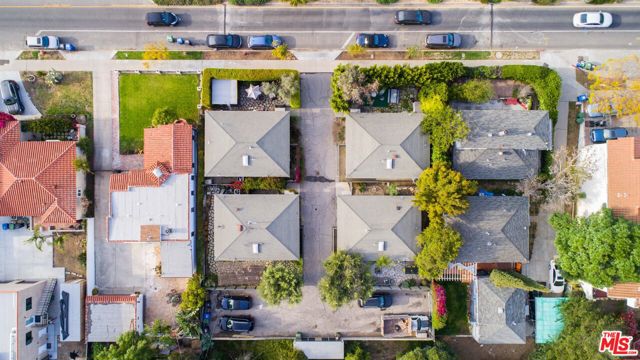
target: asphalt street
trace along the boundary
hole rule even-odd
[[[293,8],[275,7],[213,7],[181,8],[174,10],[184,19],[181,25],[174,28],[149,28],[143,19],[150,8],[84,7],[53,8],[27,7],[23,8],[3,7],[0,13],[0,31],[5,35],[0,50],[15,50],[24,48],[24,36],[36,34],[57,35],[85,50],[141,49],[149,42],[165,41],[166,35],[183,36],[203,45],[207,33],[235,33],[245,36],[252,34],[271,33],[282,35],[292,49],[342,49],[355,40],[355,35],[360,32],[382,32],[390,35],[392,48],[404,49],[409,46],[422,45],[428,32],[459,32],[463,37],[463,47],[480,49],[497,48],[536,48],[559,49],[592,48],[638,48],[640,44],[640,11],[633,7],[597,8],[614,14],[614,25],[611,29],[595,30],[573,29],[571,20],[574,13],[585,10],[580,8],[554,8],[550,7],[502,8],[497,4],[492,10],[490,6],[462,8],[445,8],[433,10],[433,24],[429,26],[401,26],[393,23],[394,8],[334,7]]]

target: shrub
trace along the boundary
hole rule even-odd
[[[480,66],[476,67],[469,67],[465,68],[466,75],[465,76],[472,79],[496,79],[501,77],[501,67],[497,66]]]
[[[360,45],[356,43],[354,43],[347,46],[347,53],[352,56],[357,56],[363,54],[365,51],[365,49]]]
[[[268,305],[279,305],[283,300],[291,304],[296,304],[301,302],[302,298],[303,272],[303,267],[301,262],[297,262],[289,264],[278,262],[269,265],[262,274],[260,282],[257,289],[258,293],[265,301]]]
[[[370,360],[371,356],[369,352],[363,350],[359,344],[355,344],[355,346],[351,349],[349,351],[345,356],[344,360]]]
[[[356,299],[365,299],[371,296],[373,290],[374,280],[367,264],[359,254],[352,254],[342,251],[338,251],[325,260],[324,264],[325,274],[319,283],[319,290],[322,301],[327,303],[331,307],[335,309]]]
[[[153,127],[157,127],[161,125],[172,124],[178,117],[177,112],[172,108],[167,107],[163,107],[155,110],[153,114],[151,122]]]
[[[379,269],[381,269],[389,267],[393,265],[393,261],[387,256],[385,255],[381,255],[383,256],[378,257],[375,263],[375,267]]]
[[[349,65],[344,65],[341,69],[337,76],[332,77],[332,81],[331,85],[334,92],[333,98],[338,97],[335,102],[332,100],[331,104],[336,112],[347,112],[351,104],[359,106],[371,100],[371,93],[378,90],[379,86],[378,81],[372,82],[368,81],[366,75],[359,66]]]
[[[533,0],[534,3],[540,5],[551,5],[555,4],[556,0]]]
[[[397,185],[392,183],[393,184],[389,184],[388,189],[387,188],[388,195],[393,196],[397,196],[398,194],[398,192]]]
[[[91,173],[91,170],[90,165],[87,159],[85,158],[77,158],[73,160],[73,164],[74,170],[79,171],[81,171],[87,173]]]
[[[431,287],[431,293],[433,301],[432,321],[432,325],[435,331],[444,328],[446,325],[447,316],[446,299],[446,295],[444,287],[432,280]]]
[[[299,5],[303,5],[307,3],[307,0],[281,0],[284,2],[288,2],[291,6],[295,6],[294,7]]]
[[[427,0],[429,3],[434,4],[438,4],[442,2],[444,0]]]
[[[182,294],[181,298],[180,309],[185,312],[190,313],[199,311],[203,307],[206,297],[207,293],[205,289],[201,286],[202,278],[200,274],[196,273],[188,280],[186,288]]]
[[[417,46],[411,46],[406,49],[405,59],[415,59],[419,57],[421,52],[420,48]]]
[[[93,150],[93,145],[91,139],[85,136],[81,138],[77,141],[76,145],[85,155],[88,159],[92,158]]]
[[[490,100],[494,95],[493,86],[488,80],[477,80],[473,79],[462,84],[457,84],[451,87],[451,94],[453,99],[466,102],[479,103],[484,103]]]
[[[524,275],[513,271],[504,271],[496,269],[490,273],[490,279],[493,284],[498,287],[507,287],[521,289],[528,291],[532,291],[549,292],[548,288],[538,283]]]
[[[286,184],[287,178],[267,177],[264,178],[245,178],[242,185],[242,189],[248,192],[254,190],[275,190],[280,191],[286,189]]]
[[[543,110],[547,110],[554,124],[557,120],[558,112],[557,108],[560,95],[562,81],[559,75],[553,70],[546,67],[533,65],[506,65],[502,67],[502,78],[520,81],[529,84],[534,90],[539,101],[539,108]]]
[[[277,58],[281,60],[285,60],[289,59],[290,55],[287,44],[281,44],[272,50],[272,55]]]
[[[229,0],[229,3],[233,5],[239,5],[237,6],[248,5],[263,5],[269,2],[271,0]]]
[[[418,268],[419,276],[424,279],[433,280],[441,276],[443,271],[448,268],[449,264],[458,256],[458,251],[462,244],[462,236],[449,226],[437,221],[433,221],[429,225],[422,233],[418,235],[417,240],[420,250],[415,259],[415,264]]]
[[[383,4],[383,5],[396,3],[399,0],[376,0],[378,4]]]
[[[45,82],[50,86],[56,85],[61,83],[64,79],[64,75],[60,72],[54,69],[51,69],[47,74],[45,78]]]
[[[442,82],[430,82],[421,87],[418,95],[418,99],[422,102],[428,99],[432,99],[437,98],[443,103],[447,103],[449,93],[447,84]]]
[[[59,117],[45,117],[38,120],[26,122],[26,127],[28,131],[39,134],[46,135],[52,135],[62,133],[66,133],[73,129],[73,122],[67,118]]]
[[[195,6],[212,5],[221,4],[224,0],[153,0],[157,5],[172,6],[179,5],[177,6],[184,5],[191,5]]]

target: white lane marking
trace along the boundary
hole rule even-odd
[[[351,41],[355,35],[357,33],[353,32],[351,34],[345,42],[340,49],[345,49]]]
[[[365,30],[356,31],[332,30],[289,30],[284,29],[278,30],[233,31],[233,33],[244,34],[262,34],[266,33],[295,34],[340,34],[349,33],[354,34],[358,32],[371,32],[392,34],[413,33],[444,33],[448,32],[463,33],[487,33],[491,30],[468,30],[446,29],[435,29],[427,31],[397,30],[383,30],[379,31]],[[40,35],[43,33],[57,33],[61,32],[72,33],[152,33],[163,34],[174,33],[178,34],[183,33],[216,33],[216,30],[182,30],[178,28],[173,28],[176,29],[172,31],[152,30],[108,30],[104,29],[100,30],[76,29],[44,30],[39,30],[35,35]],[[493,33],[617,33],[640,33],[640,29],[634,30],[617,30],[612,29],[608,30],[494,30]]]

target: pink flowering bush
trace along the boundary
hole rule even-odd
[[[436,330],[444,328],[446,324],[447,316],[446,299],[446,295],[444,287],[432,280],[431,288],[431,292],[433,301],[432,320],[433,328]]]

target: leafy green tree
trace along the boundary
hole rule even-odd
[[[635,282],[640,281],[640,226],[620,217],[615,217],[610,209],[605,208],[587,217],[579,217],[574,219],[567,213],[557,213],[551,216],[550,223],[556,233],[555,243],[559,256],[559,263],[564,275],[570,278],[585,280],[597,287],[607,287],[612,285],[616,282]]]
[[[372,358],[371,357],[370,353],[362,349],[360,345],[356,344],[346,355],[344,360],[369,360]]]
[[[25,243],[32,243],[39,251],[43,251],[42,250],[43,245],[47,244],[54,245],[60,247],[64,244],[65,239],[64,235],[57,235],[53,233],[45,235],[40,232],[41,225],[36,225],[33,230],[33,233],[31,237],[25,240]]]
[[[171,336],[171,326],[165,323],[164,321],[156,319],[151,325],[145,325],[145,331],[144,333],[151,342],[153,347],[158,349],[162,351],[168,351],[172,346],[177,344],[176,340]]]
[[[466,138],[469,132],[468,126],[459,112],[446,105],[445,100],[438,95],[432,95],[422,100],[421,106],[424,116],[421,127],[424,132],[429,134],[434,153],[441,154],[445,154],[454,143],[458,140]],[[434,90],[438,90],[441,88],[435,87]]]
[[[398,360],[455,360],[456,358],[447,348],[445,344],[441,342],[436,342],[435,346],[428,346],[424,348],[416,348],[409,352],[397,357]]]
[[[139,334],[135,331],[132,330],[124,333],[118,337],[115,344],[111,344],[109,347],[101,349],[94,354],[95,360],[156,360],[161,358],[160,351],[152,346],[152,342],[143,334]]]
[[[623,330],[621,317],[610,313],[606,313],[599,307],[598,302],[591,302],[580,296],[573,295],[560,306],[564,325],[563,329],[556,340],[550,343],[537,346],[536,351],[530,355],[530,360],[561,359],[565,360],[602,359],[612,359],[609,355],[598,352],[600,338],[602,330]]]
[[[181,296],[182,300],[180,304],[180,309],[188,312],[199,311],[203,306],[206,299],[207,291],[201,286],[202,280],[202,276],[196,272],[192,277],[188,280],[186,288]]]
[[[299,85],[300,83],[298,76],[294,73],[285,73],[280,77],[279,84],[276,94],[279,100],[287,103],[290,102],[292,96],[300,91]]]
[[[384,268],[393,266],[393,264],[394,264],[392,259],[385,255],[381,255],[383,256],[378,257],[375,263],[375,267],[379,269],[383,269]]]
[[[282,60],[286,60],[290,58],[290,54],[288,50],[288,45],[286,44],[282,44],[275,47],[272,51],[272,55],[278,59]]]
[[[476,103],[484,103],[492,99],[495,94],[491,82],[484,80],[478,80],[474,79],[458,85],[451,87],[452,95],[453,98],[460,101]]]
[[[303,271],[302,262],[288,263],[277,262],[269,265],[262,274],[260,282],[257,290],[260,296],[270,305],[277,305],[286,300],[289,304],[298,304],[302,299]]]
[[[429,226],[417,237],[417,242],[421,248],[415,259],[415,263],[418,268],[419,276],[425,279],[433,280],[439,277],[448,266],[458,255],[459,249],[463,242],[460,234],[449,226],[439,222],[431,222]]]
[[[90,138],[85,136],[81,138],[77,141],[76,145],[85,155],[88,159],[92,158],[93,150],[93,144]]]
[[[358,66],[350,65],[345,65],[337,75],[335,82],[335,88],[339,93],[343,101],[360,106],[366,101],[370,100],[370,94],[373,92],[378,90],[379,84],[377,81],[369,82],[365,73]]]
[[[456,216],[465,212],[468,207],[468,200],[465,198],[475,193],[477,189],[476,183],[464,178],[461,173],[451,169],[447,164],[440,162],[436,162],[431,167],[424,170],[417,180],[417,185],[414,203],[419,209],[428,213],[431,222],[443,222],[442,216],[446,214],[450,216]]]
[[[198,337],[201,335],[202,331],[200,324],[199,309],[188,311],[181,309],[180,308],[176,314],[176,323],[181,334],[182,335],[188,337]]]
[[[507,287],[521,289],[528,291],[532,291],[549,292],[550,290],[542,284],[538,283],[524,275],[513,271],[504,271],[496,269],[490,273],[490,279],[493,284],[498,287]]]
[[[82,158],[77,158],[73,160],[73,164],[74,170],[79,171],[81,171],[87,173],[92,173],[91,168],[89,162],[86,157],[80,157]]]
[[[73,129],[73,125],[72,121],[63,117],[53,116],[51,117],[44,117],[38,120],[27,122],[27,127],[28,131],[39,134],[46,135],[52,135],[62,133],[67,133]]]
[[[163,107],[155,110],[153,114],[151,122],[153,127],[157,127],[161,125],[172,124],[178,117],[175,109],[168,107]]]
[[[320,281],[319,288],[321,299],[335,309],[354,300],[370,297],[373,292],[374,281],[368,265],[360,255],[352,254],[342,251],[338,251],[330,256],[324,263],[325,275]]]

